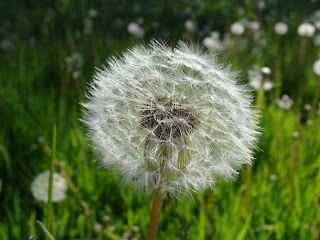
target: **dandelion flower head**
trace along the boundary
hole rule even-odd
[[[308,23],[302,23],[298,28],[298,34],[302,37],[311,37],[313,36],[315,32],[315,28],[312,24]]]
[[[177,47],[172,49],[164,44],[154,41],[148,47],[140,46],[128,51],[119,59],[113,58],[108,61],[108,66],[98,70],[90,87],[88,95],[88,102],[83,104],[86,109],[83,120],[90,130],[90,138],[102,156],[101,162],[104,167],[119,173],[124,183],[150,193],[158,187],[164,196],[168,192],[171,196],[190,195],[193,191],[202,192],[208,187],[213,189],[219,178],[230,180],[236,177],[241,166],[245,164],[251,164],[253,157],[252,153],[258,134],[256,111],[251,108],[252,98],[247,87],[238,83],[236,73],[218,63],[215,55],[211,53],[202,53],[199,48],[180,42]]]
[[[281,35],[285,35],[288,31],[288,25],[286,23],[282,22],[279,22],[274,25],[274,30],[276,34]]]
[[[133,22],[132,22],[128,24],[127,28],[128,32],[137,38],[143,38],[145,34],[145,32],[143,28],[137,23]]]
[[[233,34],[239,36],[243,34],[245,30],[245,29],[244,25],[240,22],[236,22],[232,24],[230,29]]]
[[[35,199],[39,200],[45,203],[47,203],[48,199],[49,177],[50,174],[49,171],[45,171],[36,177],[33,181],[31,185],[31,190],[33,195]],[[59,174],[54,172],[53,179],[52,198],[52,202],[59,202],[65,199],[66,198],[66,194],[67,186],[65,179]]]
[[[293,103],[293,100],[291,99],[290,98],[288,95],[283,95],[281,99],[278,99],[277,98],[276,103],[280,108],[288,110],[292,107]]]
[[[320,59],[316,61],[313,65],[313,69],[314,73],[318,76],[320,76]]]
[[[249,85],[256,90],[258,90],[262,89],[265,91],[269,91],[273,89],[274,87],[274,83],[270,81],[269,76],[271,73],[271,69],[267,67],[264,67],[260,68],[259,66],[255,65],[254,65],[251,67],[253,68],[248,71]]]

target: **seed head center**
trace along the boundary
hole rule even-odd
[[[142,112],[142,117],[141,126],[146,129],[152,132],[155,137],[161,140],[168,140],[179,137],[188,136],[192,132],[194,127],[198,121],[196,111],[192,104],[191,104],[185,99],[179,100],[181,99],[162,97],[161,98],[151,99],[149,103],[145,107]]]

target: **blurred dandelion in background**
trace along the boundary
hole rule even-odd
[[[283,95],[281,99],[278,99],[277,98],[276,103],[280,108],[288,110],[292,107],[293,103],[293,100],[291,99],[290,98],[288,95]]]
[[[236,22],[232,24],[230,28],[230,30],[233,34],[237,36],[241,36],[244,33],[245,29],[244,25],[240,22]]]
[[[313,70],[316,75],[319,76],[320,76],[320,59],[318,60],[315,62],[314,62],[313,66]]]
[[[132,22],[128,24],[127,29],[129,33],[137,38],[143,38],[145,34],[145,32],[143,28],[137,23],[136,22]]]
[[[274,84],[270,79],[271,71],[271,69],[267,67],[264,67],[260,68],[259,66],[255,65],[253,65],[251,69],[248,71],[248,75],[249,85],[255,89],[256,90],[264,89],[262,90],[267,91],[268,91],[274,88],[275,85]]]
[[[274,30],[276,34],[281,35],[285,35],[288,31],[288,25],[286,23],[282,22],[279,22],[274,25]]]
[[[193,20],[187,20],[185,23],[185,29],[190,32],[195,32],[197,28],[197,22]]]
[[[48,202],[48,198],[49,178],[49,171],[45,171],[36,177],[33,181],[31,185],[31,190],[34,197],[34,198],[43,202],[46,203]],[[66,197],[67,186],[66,181],[60,174],[54,172],[53,179],[52,198],[52,202],[59,202],[65,199]]]
[[[210,51],[214,52],[218,52],[223,50],[223,44],[220,40],[220,36],[219,32],[215,31],[210,34],[210,37],[208,37],[204,38],[203,43],[204,46]]]
[[[297,30],[298,34],[302,37],[311,37],[313,36],[315,32],[315,28],[312,24],[308,23],[303,23],[300,25],[299,26]]]

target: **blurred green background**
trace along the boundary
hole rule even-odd
[[[319,239],[320,235],[320,111],[316,94],[320,87],[320,79],[313,68],[315,61],[319,59],[320,21],[320,1],[282,1],[278,0],[254,1],[219,0],[135,1],[122,0],[104,1],[65,0],[53,1],[33,1],[1,0],[0,5],[0,175],[1,182],[0,203],[0,239],[28,239],[31,235],[38,239],[44,239],[44,234],[35,220],[45,220],[46,204],[34,199],[31,190],[31,183],[36,176],[49,168],[53,126],[57,125],[56,172],[60,173],[69,181],[66,200],[53,205],[54,218],[52,232],[56,239],[146,239],[152,200],[143,194],[132,192],[118,181],[116,174],[100,169],[97,161],[99,157],[90,147],[85,134],[86,129],[78,120],[81,116],[80,102],[85,100],[86,85],[91,80],[96,68],[101,67],[110,55],[117,55],[129,48],[141,43],[147,44],[152,38],[161,39],[174,46],[179,39],[203,45],[206,41],[218,45],[221,60],[233,64],[245,83],[255,80],[248,70],[254,71],[255,78],[275,84],[272,89],[252,90],[257,96],[255,106],[261,110],[261,125],[263,132],[255,155],[256,160],[248,181],[248,171],[243,170],[237,182],[231,183],[220,182],[213,193],[209,191],[203,195],[195,194],[193,200],[183,198],[180,203],[172,199],[165,199],[159,230],[159,239]],[[308,37],[299,35],[297,29],[304,21],[314,25],[315,33]],[[279,101],[283,94],[289,95],[294,104],[288,109],[283,109]],[[275,34],[274,27],[277,22],[285,22],[289,31],[283,35]],[[234,22],[240,22],[245,28],[244,33],[237,35],[229,31]],[[262,67],[269,67],[273,73],[268,76],[259,72]],[[204,51],[217,50],[207,46],[203,46]],[[134,32],[128,26],[134,22]],[[254,28],[252,22],[258,23],[259,27]],[[305,107],[308,102],[312,106]]]

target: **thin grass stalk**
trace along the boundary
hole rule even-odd
[[[35,222],[37,222],[46,235],[50,240],[56,240],[54,238],[46,228],[42,222],[38,220]]]
[[[66,179],[67,183],[68,186],[71,191],[79,202],[83,209],[89,211],[90,213],[90,210],[86,201],[83,200],[78,191],[75,185],[68,174],[64,169],[64,167],[65,163],[57,158],[56,156],[54,160],[55,165],[59,167],[61,175]],[[39,137],[38,141],[42,146],[44,150],[48,155],[48,156],[52,156],[52,151],[51,149],[46,143],[42,137]]]
[[[50,169],[49,182],[48,195],[47,214],[47,225],[50,233],[51,220],[53,213],[53,211],[51,211],[52,205],[52,196],[53,182],[54,168],[54,164],[56,145],[56,126],[54,125],[53,129],[52,148],[52,152],[50,164]]]

